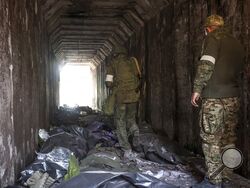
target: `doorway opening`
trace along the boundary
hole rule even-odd
[[[95,91],[94,84],[93,71],[91,70],[91,66],[87,65],[71,64],[67,64],[61,69],[60,74],[60,106],[65,106],[65,105],[69,107],[82,106],[88,106],[92,108],[95,106]]]

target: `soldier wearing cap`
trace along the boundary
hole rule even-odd
[[[115,109],[114,116],[115,122],[117,129],[117,134],[119,143],[122,149],[124,150],[125,154],[131,154],[131,146],[132,142],[135,146],[138,146],[139,138],[139,129],[136,122],[137,107],[137,103],[139,99],[139,94],[138,89],[140,81],[138,75],[138,68],[134,59],[127,56],[127,49],[122,46],[116,46],[113,52],[113,59],[110,65],[107,70],[106,79],[106,86],[114,91],[115,91]]]
[[[206,36],[203,45],[200,62],[199,61],[194,81],[193,92],[191,99],[192,106],[198,107],[197,101],[202,97],[202,104],[200,114],[200,134],[202,141],[202,147],[205,159],[207,170],[206,176],[203,182],[194,186],[195,188],[204,187],[220,187],[230,182],[230,174],[233,172],[227,168],[218,175],[214,177],[213,174],[222,164],[221,159],[221,154],[224,149],[231,147],[235,147],[236,136],[235,129],[238,122],[238,114],[240,106],[239,98],[240,94],[239,77],[243,69],[244,59],[244,51],[242,46],[227,30],[224,26],[224,21],[222,17],[217,15],[212,15],[207,18],[204,28]]]

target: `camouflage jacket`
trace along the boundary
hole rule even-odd
[[[138,71],[135,63],[134,60],[123,55],[119,55],[117,58],[113,59],[107,70],[107,75],[112,75],[114,78],[113,84],[113,88],[116,92],[116,102],[119,103],[130,103],[137,102],[139,98],[139,94],[137,91],[138,85],[139,87],[139,82]]]

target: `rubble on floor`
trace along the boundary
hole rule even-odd
[[[37,154],[36,160],[22,171],[19,183],[34,188],[45,187],[60,188],[65,188],[70,187],[79,188],[83,186],[87,188],[128,188],[136,187],[173,188],[177,187],[186,188],[190,187],[203,179],[204,167],[202,159],[183,149],[177,144],[172,142],[161,136],[154,134],[149,125],[143,126],[140,132],[140,147],[136,148],[137,152],[134,151],[129,157],[124,157],[122,150],[119,146],[114,127],[112,117],[108,117],[99,112],[94,112],[92,109],[80,107],[76,109],[60,108],[56,126],[47,132],[43,129],[39,134],[40,138],[42,142],[40,150]],[[64,120],[62,114],[66,115]],[[72,160],[73,155],[76,160]]]

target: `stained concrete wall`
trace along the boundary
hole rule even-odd
[[[144,27],[130,39],[130,48],[131,54],[136,56],[140,61],[144,71],[146,83],[146,92],[144,96],[143,105],[146,110],[144,114],[146,120],[153,126],[154,130],[160,134],[164,134],[187,148],[197,152],[201,152],[199,133],[198,117],[199,109],[192,108],[190,101],[195,69],[200,53],[203,37],[203,30],[202,26],[206,17],[212,13],[218,13],[225,17],[228,24],[231,25],[234,35],[244,44],[246,51],[246,64],[249,64],[248,55],[249,57],[249,34],[248,30],[249,20],[249,1],[228,0],[224,1],[206,0],[183,0],[181,1],[172,1],[169,6],[165,8],[152,19],[147,22]],[[250,143],[249,132],[250,131],[249,124],[249,85],[250,79],[245,72],[244,80],[242,83],[242,120],[238,128],[238,146],[243,152],[245,159],[243,167],[238,171],[247,177],[250,177],[250,154],[249,147]]]
[[[39,128],[47,128],[49,125],[49,113],[50,93],[48,92],[50,88],[49,82],[50,82],[48,43],[45,26],[42,17],[40,0],[8,0],[0,0],[0,90],[0,187],[13,183],[21,169],[32,161],[34,156],[35,150],[37,146],[38,136],[37,138]]]
[[[49,52],[48,57],[49,62],[47,66],[46,81],[46,88],[47,86],[46,92],[47,98],[46,113],[48,113],[49,117],[49,122],[54,123],[54,118],[60,103],[60,78],[60,70],[63,66],[63,61],[57,58],[53,52],[54,51],[50,48],[49,48]],[[51,44],[48,46],[51,47]]]

